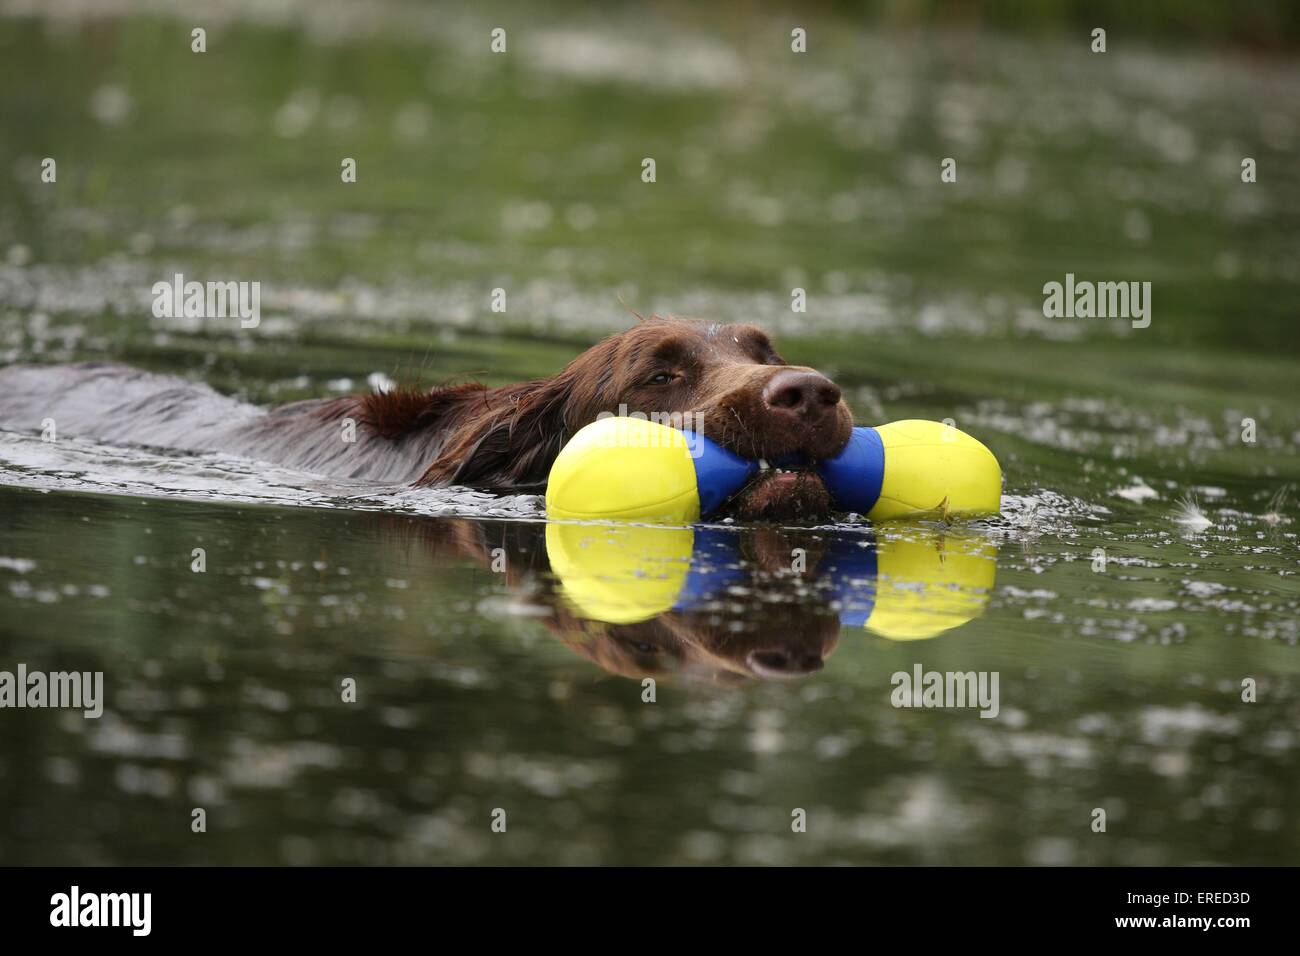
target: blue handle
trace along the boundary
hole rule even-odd
[[[865,515],[873,508],[879,498],[883,482],[885,459],[884,445],[879,433],[873,427],[855,426],[843,451],[837,457],[819,462],[818,471],[839,508]],[[684,433],[695,465],[701,517],[706,517],[718,508],[758,472],[758,464],[721,446],[704,435],[688,431]]]
[[[837,457],[820,462],[818,471],[839,508],[867,515],[879,499],[883,482],[885,463],[885,449],[880,435],[873,427],[855,426],[848,443]]]
[[[701,517],[706,517],[740,489],[759,469],[758,463],[744,458],[718,444],[702,434],[686,431],[685,435],[695,467]]]

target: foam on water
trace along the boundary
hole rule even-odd
[[[74,438],[46,442],[35,436],[0,430],[0,484],[50,491],[93,493],[283,506],[398,512],[416,515],[522,519],[537,518],[543,515],[543,499],[536,495],[496,495],[464,488],[428,489],[397,485],[377,486],[372,482],[331,479],[244,458],[218,454],[179,455],[172,452],[115,446]]]

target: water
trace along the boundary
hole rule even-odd
[[[546,524],[539,499],[350,484],[232,458],[0,432],[0,669],[103,670],[108,702],[99,721],[53,710],[4,711],[0,763],[0,863],[468,862],[1289,863],[1300,850],[1300,585],[1296,578],[1297,286],[1300,281],[1300,69],[1208,49],[1080,51],[991,35],[880,33],[814,18],[815,53],[792,58],[784,20],[612,10],[593,20],[564,6],[508,15],[511,54],[493,58],[485,40],[505,8],[451,12],[416,5],[219,4],[201,57],[163,3],[93,21],[62,12],[1,17],[0,360],[50,362],[109,357],[268,403],[365,389],[368,378],[508,382],[550,373],[634,310],[756,321],[774,331],[784,354],[833,375],[861,421],[950,417],[997,452],[1007,478],[1003,517],[978,523],[620,530]],[[149,287],[174,275],[263,282],[263,323],[153,318]],[[1041,287],[1065,277],[1153,282],[1153,324],[1043,318]],[[895,709],[891,674],[924,670],[998,672],[1000,711]],[[358,158],[358,183],[339,183],[341,157]],[[943,156],[958,158],[958,182],[938,183]],[[42,157],[58,159],[58,184],[38,181]],[[1245,155],[1258,160],[1259,182],[1239,181]],[[793,287],[808,290],[808,313],[790,312]],[[658,182],[640,182],[643,157],[657,158]],[[504,316],[488,309],[494,287],[509,292]],[[206,809],[207,833],[190,832],[193,808]],[[807,833],[790,833],[794,808],[807,811]]]

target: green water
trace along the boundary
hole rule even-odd
[[[373,372],[405,381],[476,378],[498,384],[551,373],[635,310],[756,322],[774,331],[785,357],[832,374],[862,422],[949,417],[997,452],[1007,478],[1004,518],[952,527],[727,528],[667,547],[713,584],[692,604],[635,626],[597,621],[603,608],[573,604],[585,572],[634,605],[654,541],[614,541],[631,563],[553,574],[536,502],[320,486],[249,464],[0,432],[0,668],[104,671],[106,711],[0,710],[0,863],[1294,863],[1300,855],[1300,603],[1294,499],[1281,494],[1299,479],[1300,66],[1206,47],[1087,46],[954,31],[884,32],[810,15],[810,53],[791,55],[787,20],[757,12],[444,10],[420,5],[283,5],[283,18],[218,3],[205,55],[189,52],[190,17],[0,18],[0,362],[110,359],[196,379],[258,403],[361,390]],[[149,288],[174,275],[262,282],[262,324],[153,318]],[[1152,282],[1152,321],[1043,318],[1041,286],[1065,278]],[[924,670],[998,672],[1000,714],[893,707],[891,674]],[[851,615],[892,606],[932,637],[906,640]],[[488,52],[488,30],[508,27],[508,53]],[[342,157],[358,160],[357,183],[339,181]],[[57,183],[40,182],[42,158],[57,159]],[[957,182],[940,182],[942,158],[957,158]],[[790,311],[792,288],[807,290],[807,313]],[[1244,156],[1257,160],[1258,182],[1240,181]],[[641,182],[642,158],[656,158],[657,182]]]

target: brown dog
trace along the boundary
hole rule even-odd
[[[238,454],[331,476],[435,486],[459,485],[492,490],[541,491],[557,454],[574,433],[602,413],[624,410],[666,415],[691,413],[709,438],[745,457],[772,461],[794,455],[810,461],[836,455],[849,438],[853,418],[834,382],[810,368],[788,365],[762,330],[746,324],[714,324],[653,317],[593,345],[554,377],[496,388],[473,384],[304,401],[264,410],[219,395],[205,386],[115,365],[15,366],[0,370],[0,427],[39,429],[52,418],[60,433],[135,444]],[[832,506],[825,487],[811,470],[764,471],[729,503],[728,511],[738,517],[780,519],[823,516]]]

